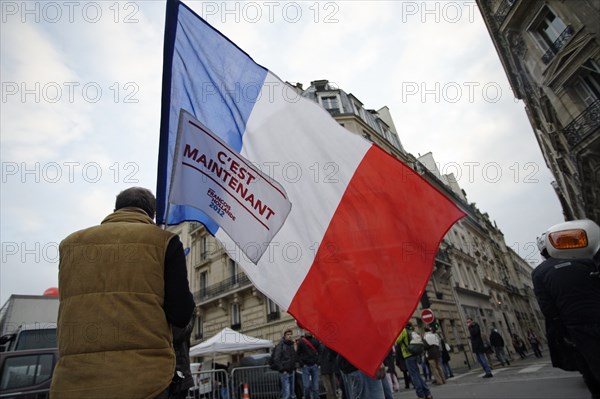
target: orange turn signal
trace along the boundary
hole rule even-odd
[[[588,243],[587,236],[585,230],[581,229],[573,229],[571,230],[565,230],[561,231],[553,232],[548,235],[549,240],[553,247],[557,249],[572,249],[583,248],[587,247]]]

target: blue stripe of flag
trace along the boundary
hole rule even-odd
[[[179,0],[168,0],[167,5],[165,29],[163,69],[163,84],[157,190],[157,224],[178,224],[184,221],[198,221],[204,224],[213,235],[219,227],[202,212],[189,206],[171,205],[167,221],[166,211],[179,114],[181,108],[185,109],[238,152],[241,150],[243,133],[253,108],[260,94],[267,72],[265,68],[255,63],[248,55]]]

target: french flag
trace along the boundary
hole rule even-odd
[[[440,242],[451,225],[465,215],[452,202],[411,169],[372,143],[344,129],[318,104],[300,96],[294,88],[254,61],[249,56],[180,1],[168,0],[167,5],[165,36],[161,128],[157,190],[157,224],[176,224],[186,221],[200,221],[221,242],[228,253],[242,268],[257,288],[282,307],[326,345],[340,353],[354,365],[373,376],[407,321],[413,313],[429,279]],[[187,111],[235,150],[284,187],[292,204],[290,215],[256,265],[246,258],[229,236],[205,214],[189,206],[167,205],[176,141],[178,119],[181,108]]]

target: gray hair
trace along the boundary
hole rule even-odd
[[[154,219],[156,208],[156,199],[150,190],[140,187],[133,187],[122,191],[116,196],[115,211],[127,207],[136,207],[141,209],[152,219]]]

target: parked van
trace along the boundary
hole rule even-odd
[[[0,398],[5,399],[40,399],[48,397],[52,377],[55,366],[58,360],[58,351],[55,347],[54,349],[39,349],[5,352],[0,354]]]
[[[34,349],[57,348],[56,326],[54,323],[44,324],[34,323],[36,324],[25,324],[20,326],[17,331],[0,337],[0,352],[11,351]]]

